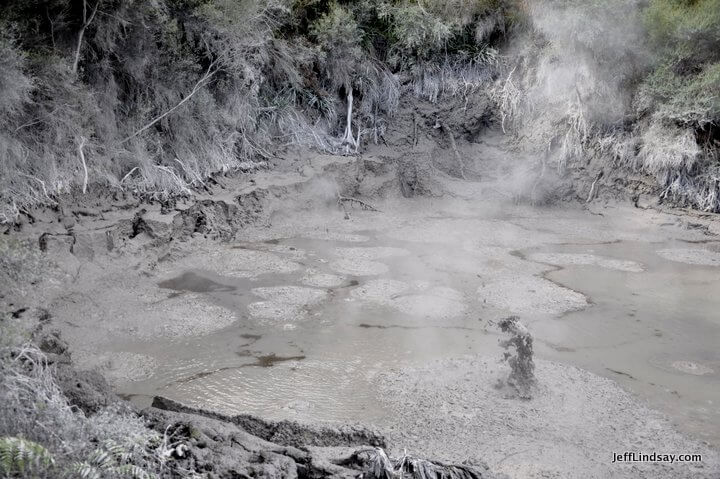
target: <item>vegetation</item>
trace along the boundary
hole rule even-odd
[[[645,22],[651,47],[657,56],[657,64],[640,86],[636,100],[638,114],[649,117],[651,125],[644,135],[645,142],[641,154],[643,165],[654,172],[665,187],[663,197],[711,211],[720,211],[720,93],[720,0],[652,0],[645,13]]]
[[[629,113],[656,125],[681,138],[688,130],[699,147],[683,180],[705,185],[703,208],[712,209],[707,190],[717,174],[720,108],[720,0],[651,0],[644,8],[633,2],[580,2],[576,0],[257,0],[161,0],[150,2],[127,0],[12,0],[0,6],[0,121],[7,126],[0,131],[0,222],[11,222],[33,205],[55,206],[63,193],[83,193],[100,187],[158,198],[188,193],[213,174],[256,167],[273,156],[273,150],[294,144],[347,153],[358,151],[364,141],[379,141],[405,92],[434,102],[445,96],[489,90],[503,64],[508,68],[494,90],[504,128],[521,130],[523,121],[540,127],[524,135],[555,150],[561,167],[582,156],[591,137],[605,138],[627,123]],[[529,32],[542,40],[546,56],[525,52],[523,68],[497,54],[506,41]],[[651,153],[628,162],[661,174],[664,185],[678,179],[655,163],[661,155]],[[543,82],[556,85],[558,91],[543,90]]]
[[[532,2],[529,12],[533,34],[516,42],[514,55],[508,61],[505,73],[494,89],[503,130],[515,133],[536,149],[539,160],[538,175],[542,176],[547,165],[553,164],[561,171],[568,166],[586,168],[591,163],[597,168],[610,167],[617,172],[639,171],[656,177],[662,199],[708,211],[720,211],[720,146],[719,107],[720,3],[716,0],[653,0],[649,2],[554,0]]]
[[[431,63],[442,65],[455,54],[469,59],[489,50],[488,44],[508,30],[510,0],[415,1],[385,0],[350,2],[319,0],[160,0],[152,3],[129,0],[13,0],[0,7],[0,120],[9,127],[0,132],[0,201],[3,205],[0,221],[12,221],[24,209],[36,204],[55,205],[60,193],[85,192],[97,185],[157,197],[187,193],[212,174],[252,166],[270,157],[272,148],[289,144],[311,144],[326,150],[357,149],[363,136],[377,139],[398,103],[401,75]]]
[[[91,415],[87,415],[71,406],[57,385],[52,367],[43,353],[31,344],[23,341],[23,336],[13,334],[4,324],[0,323],[4,339],[0,354],[0,476],[12,477],[54,478],[58,477],[143,479],[160,476],[172,470],[174,477],[186,477],[169,463],[174,446],[165,437],[147,428],[142,419],[119,406],[109,406]]]

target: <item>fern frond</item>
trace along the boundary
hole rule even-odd
[[[147,472],[142,468],[138,466],[130,464],[126,464],[109,469],[112,474],[122,478],[141,479],[155,479],[156,476]]]
[[[13,437],[4,437],[0,439],[0,471],[8,475],[19,473],[20,474],[28,472],[51,467],[55,464],[55,460],[48,450],[43,446],[32,441],[21,438]]]
[[[81,479],[101,479],[101,472],[98,467],[87,462],[83,461],[72,464],[69,470],[71,477],[72,473]]]
[[[92,465],[100,469],[107,469],[114,464],[114,459],[113,455],[109,452],[103,449],[95,449],[88,457],[87,462]]]

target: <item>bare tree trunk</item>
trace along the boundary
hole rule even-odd
[[[81,52],[82,44],[85,32],[87,28],[93,20],[98,10],[101,0],[97,0],[97,1],[89,17],[87,15],[87,0],[83,0],[83,23],[79,32],[76,46],[73,64],[72,69],[72,73],[75,75],[77,72]]]
[[[599,172],[595,179],[592,183],[591,186],[590,191],[587,198],[586,203],[590,203],[595,197],[597,192],[596,187],[596,186],[598,182],[603,176],[604,171],[600,171],[602,172]]]
[[[55,36],[54,31],[54,22],[50,16],[49,11],[49,10],[46,6],[46,16],[50,24],[50,29],[51,39],[53,50],[56,48]]]
[[[348,102],[347,111],[346,128],[342,140],[342,144],[347,146],[346,148],[353,147],[355,151],[357,151],[358,145],[358,141],[354,138],[352,130],[352,124],[353,96],[352,89],[349,85],[347,88],[348,92],[347,99]]]
[[[88,170],[86,161],[84,153],[84,148],[86,141],[85,137],[80,137],[78,148],[79,155],[82,165],[84,172],[84,176],[82,192],[85,194],[87,190],[88,178]]]

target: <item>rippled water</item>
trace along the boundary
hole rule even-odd
[[[377,404],[372,377],[387,368],[466,354],[501,355],[495,321],[509,314],[519,314],[535,336],[538,356],[571,364],[611,378],[671,416],[681,429],[720,445],[720,268],[714,263],[720,244],[713,239],[692,243],[696,235],[667,224],[626,222],[620,225],[583,213],[546,211],[512,217],[452,217],[442,214],[415,216],[412,221],[367,229],[372,217],[350,232],[338,229],[320,234],[303,233],[264,241],[218,246],[206,268],[178,269],[156,284],[171,302],[188,293],[205,295],[214,304],[235,313],[238,320],[229,327],[204,335],[120,344],[119,350],[151,356],[157,364],[149,378],[121,384],[119,388],[139,401],[157,393],[197,406],[233,413],[255,413],[270,418],[316,419],[331,421],[381,421],[386,412]]]

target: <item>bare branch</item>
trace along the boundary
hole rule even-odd
[[[58,203],[51,199],[48,193],[45,182],[34,176],[29,175],[21,172],[19,172],[20,175],[36,181],[41,185],[43,193],[46,198],[51,204],[56,205]]]
[[[122,144],[139,135],[148,129],[180,107],[185,103],[192,98],[193,95],[202,88],[219,69],[216,66],[216,60],[209,65],[208,69],[201,79],[197,82],[189,94],[184,97],[183,99],[170,109],[155,118],[138,130],[129,136],[118,142]]]
[[[121,179],[119,184],[122,185],[123,182],[133,174],[133,173],[139,169],[139,167],[134,167]]]
[[[380,210],[369,204],[361,200],[352,197],[348,197],[340,195],[338,195],[338,199],[337,201],[338,205],[342,206],[346,203],[357,204],[363,209],[368,211],[381,212]]]

